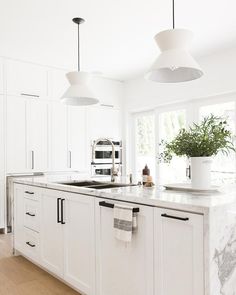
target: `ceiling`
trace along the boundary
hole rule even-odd
[[[77,62],[77,27],[70,19],[77,16],[85,18],[86,22],[81,26],[81,66],[83,70],[100,72],[105,76],[113,79],[126,80],[142,75],[149,67],[157,55],[158,50],[153,39],[154,35],[160,31],[171,27],[171,0],[19,0],[0,0],[0,55],[68,69],[75,69]],[[196,58],[209,54],[215,51],[234,46],[236,42],[236,21],[235,17],[236,5],[235,0],[224,1],[220,0],[176,0],[176,27],[188,28],[194,32],[195,36],[191,49]]]

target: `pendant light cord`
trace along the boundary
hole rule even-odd
[[[173,22],[173,29],[175,29],[175,0],[172,0],[172,14],[173,20],[172,18]]]
[[[78,23],[78,73],[80,70],[80,41],[79,43],[80,39],[80,27],[79,29],[80,25]]]

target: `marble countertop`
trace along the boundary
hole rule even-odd
[[[82,174],[70,174],[60,175],[57,174],[53,175],[49,175],[29,177],[15,178],[12,180],[16,183],[59,190],[68,192],[77,193],[98,197],[135,203],[159,207],[181,210],[203,214],[207,214],[211,208],[219,206],[227,206],[236,203],[236,185],[233,185],[220,188],[219,192],[209,193],[195,193],[166,190],[162,187],[158,187],[146,188],[142,186],[133,186],[108,189],[99,189],[99,190],[88,188],[65,185],[57,182],[63,182],[83,180],[94,180],[103,181],[102,179],[92,178]],[[124,180],[120,180],[119,181],[124,182]]]

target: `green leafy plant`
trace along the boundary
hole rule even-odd
[[[188,130],[184,128],[180,130],[178,134],[172,141],[168,142],[162,140],[160,144],[163,150],[159,156],[159,161],[169,163],[174,155],[178,156],[197,157],[208,157],[216,155],[219,151],[227,155],[228,155],[230,151],[236,151],[234,144],[234,139],[232,133],[229,129],[228,123],[224,118],[215,116],[211,114],[210,116],[206,117],[198,124],[194,123]]]

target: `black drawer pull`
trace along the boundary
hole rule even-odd
[[[179,217],[166,214],[161,214],[162,217],[173,219],[184,221],[188,221],[190,219],[186,217],[187,218],[183,218]]]
[[[26,96],[31,97],[38,98],[41,96],[38,95],[25,93],[21,93],[22,96]]]
[[[61,198],[57,198],[57,223],[61,223],[60,214],[60,204]]]
[[[26,194],[34,195],[34,192],[29,191],[25,191]]]
[[[26,215],[33,217],[37,216],[36,215],[32,213],[28,212],[26,212]]]
[[[65,199],[61,199],[61,224],[65,224],[64,217],[64,203]]]
[[[36,245],[34,244],[29,243],[31,242],[26,242],[27,245],[33,248],[34,247],[36,247]]]
[[[108,208],[114,208],[114,204],[108,203],[104,201],[100,201],[102,202],[99,202],[99,206],[107,207]],[[139,208],[133,208],[133,213],[138,213],[140,211]]]

